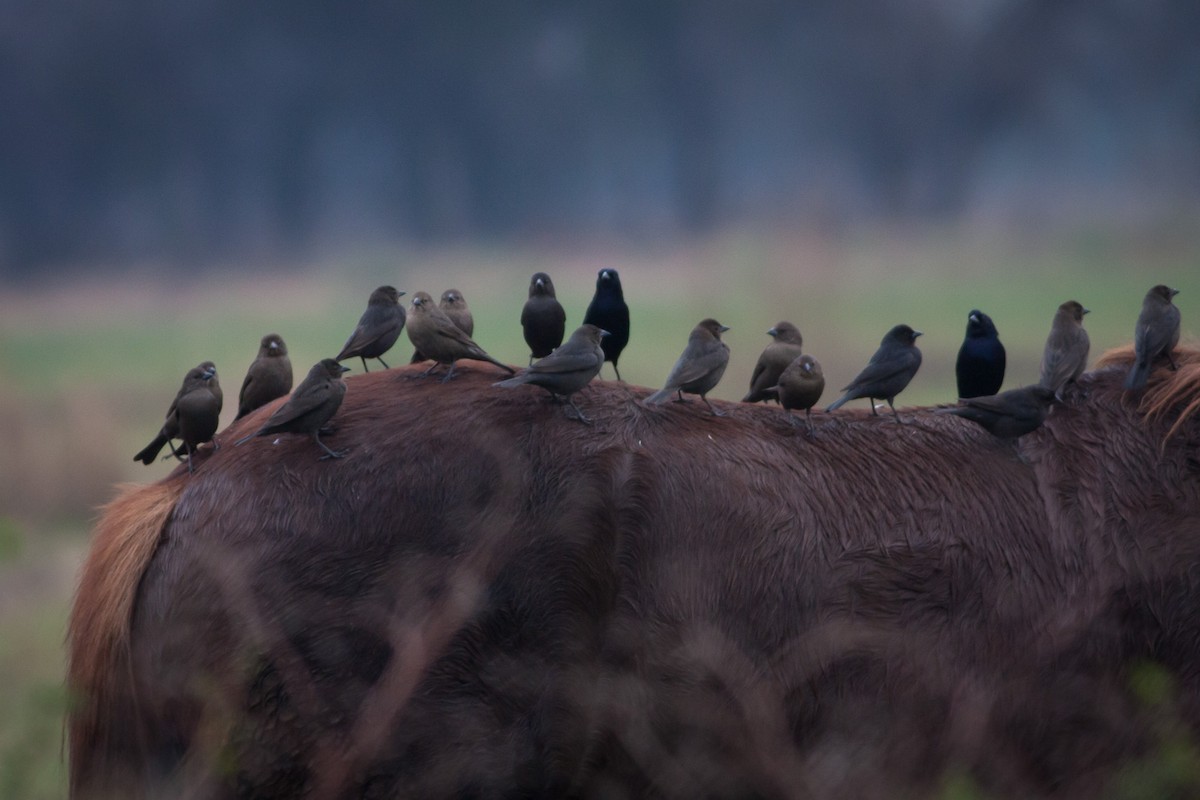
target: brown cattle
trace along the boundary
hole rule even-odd
[[[345,460],[317,462],[306,437],[285,435],[199,456],[196,472],[124,491],[104,512],[81,581],[70,626],[70,770],[74,797],[434,798],[439,797],[900,797],[937,795],[946,780],[964,781],[990,796],[1093,798],[1168,741],[1200,729],[1200,351],[1179,351],[1179,372],[1157,370],[1144,396],[1127,397],[1120,386],[1132,357],[1128,348],[1111,355],[1041,427],[1015,444],[997,440],[967,420],[915,410],[906,425],[861,413],[819,415],[812,437],[793,427],[779,410],[724,403],[728,418],[713,418],[695,404],[648,412],[636,401],[645,391],[600,382],[583,391],[595,426],[579,426],[534,392],[493,390],[495,372],[476,364],[449,387],[396,370],[352,377],[330,441],[351,450]],[[218,435],[229,442],[261,425],[270,404]],[[1149,664],[1176,677],[1158,695],[1141,690]]]

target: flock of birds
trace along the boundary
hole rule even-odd
[[[292,369],[283,340],[277,334],[266,335],[240,389],[237,419],[290,392],[290,397],[255,432],[235,442],[235,447],[254,437],[293,432],[311,435],[323,452],[321,459],[342,457],[344,452],[331,449],[319,437],[339,408],[346,391],[342,361],[359,357],[366,372],[368,359],[381,362],[405,329],[415,349],[411,363],[433,362],[420,376],[426,377],[443,364],[448,368],[441,382],[452,379],[458,359],[486,360],[514,376],[494,384],[507,389],[528,384],[546,389],[555,400],[565,402],[568,415],[586,424],[591,422],[572,400],[610,361],[619,380],[618,360],[629,340],[630,318],[617,271],[602,269],[582,325],[564,341],[566,316],[548,274],[534,273],[520,321],[531,354],[528,367],[520,372],[488,355],[472,338],[475,323],[461,291],[447,290],[436,305],[428,292],[415,292],[408,314],[399,299],[405,294],[388,285],[376,289],[352,334],[336,357],[320,360],[292,392]],[[960,405],[936,410],[971,420],[999,438],[1014,439],[1037,429],[1066,389],[1086,368],[1090,342],[1082,320],[1088,309],[1071,299],[1058,307],[1045,345],[1039,384],[1001,392],[1007,357],[990,316],[972,309],[955,365]],[[825,390],[821,365],[802,349],[802,336],[795,325],[783,320],[767,332],[773,339],[758,358],[744,402],[778,401],[796,426],[799,418],[789,412],[803,409],[809,434],[813,433],[811,411]],[[204,362],[187,373],[157,436],[133,458],[150,465],[165,446],[192,471],[193,455],[201,444],[214,441],[223,397],[213,362]],[[886,401],[897,421],[901,421],[893,400],[905,389],[921,365],[922,355],[915,343],[921,332],[901,323],[888,331],[869,363],[825,411],[832,411],[853,399],[870,399],[872,414],[878,415],[875,400]],[[697,394],[713,415],[725,416],[705,398],[725,373],[731,351],[720,335],[729,329],[710,317],[697,324],[662,388],[642,401],[651,406]],[[1135,360],[1124,385],[1129,392],[1144,389],[1153,365],[1163,357],[1175,369],[1172,353],[1180,337],[1180,311],[1171,301],[1178,291],[1158,284],[1147,292],[1135,328]]]

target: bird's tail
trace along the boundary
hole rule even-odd
[[[827,407],[826,412],[831,412],[839,408],[851,399],[854,399],[848,393]]]
[[[1124,385],[1125,390],[1136,391],[1143,389],[1147,383],[1150,371],[1150,366],[1149,359],[1143,360],[1140,359],[1135,362],[1128,375]]]
[[[161,431],[149,444],[134,456],[134,460],[142,463],[148,465],[152,464],[162,449],[166,444],[169,438]]]
[[[526,377],[528,373],[521,373],[511,378],[494,383],[493,386],[508,388],[512,388],[523,385],[527,383]]]
[[[675,393],[675,389],[671,387],[664,387],[664,388],[645,398],[644,403],[653,405],[663,403]]]
[[[505,370],[511,374],[515,374],[516,370],[512,367],[492,357],[484,352],[480,351],[475,357],[493,364]]]

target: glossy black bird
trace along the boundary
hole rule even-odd
[[[438,306],[454,324],[468,336],[473,336],[474,326],[473,317],[462,294],[457,289],[450,289],[443,292]],[[410,363],[415,364],[430,359],[418,350],[414,350]]]
[[[880,346],[861,373],[844,389],[845,395],[825,410],[833,411],[852,399],[871,398],[872,415],[878,415],[873,400],[885,398],[897,422],[901,421],[894,407],[894,397],[905,389],[921,365],[922,357],[920,350],[915,346],[915,339],[923,334],[902,323],[894,327],[883,338]]]
[[[761,353],[753,372],[748,393],[743,397],[742,402],[755,402],[778,399],[775,388],[783,371],[802,354],[802,337],[795,325],[786,321],[781,321],[766,332],[773,339]]]
[[[711,318],[707,318],[699,323],[690,334],[686,347],[672,369],[663,388],[645,399],[646,404],[659,404],[664,402],[673,394],[678,393],[677,402],[685,402],[683,392],[698,394],[714,416],[725,416],[706,400],[706,394],[716,386],[727,367],[730,353],[728,345],[721,341],[720,335],[730,329]]]
[[[239,394],[239,405],[235,420],[272,401],[289,393],[293,383],[293,372],[286,345],[278,335],[271,333],[262,338],[257,356],[248,369]]]
[[[344,398],[346,386],[342,376],[348,369],[333,359],[323,359],[312,367],[306,377],[296,388],[289,399],[256,431],[238,440],[235,445],[240,445],[253,438],[278,433],[294,433],[311,434],[315,442],[325,453],[319,460],[344,457],[345,451],[332,450],[320,440],[320,430],[336,413]]]
[[[577,419],[585,423],[591,422],[574,403],[571,396],[589,383],[600,371],[605,360],[600,341],[608,333],[588,323],[577,329],[567,342],[514,377],[493,385],[510,388],[528,384],[545,388],[555,399],[563,398],[574,411]]]
[[[524,338],[531,351],[530,361],[547,356],[562,343],[565,331],[565,311],[557,299],[553,283],[546,273],[538,272],[532,276],[528,292],[528,298],[522,310],[520,321],[523,329]]]
[[[174,438],[182,439],[184,450],[187,454],[189,472],[193,471],[192,456],[200,444],[212,440],[218,426],[223,397],[214,364],[206,361],[188,371],[176,396],[168,409],[163,426],[153,440],[134,456],[134,460],[148,465],[153,462],[164,445]]]
[[[1091,312],[1074,300],[1062,303],[1057,310],[1045,345],[1040,372],[1040,384],[1052,390],[1058,396],[1067,384],[1075,381],[1085,371],[1090,345],[1090,338],[1082,326],[1083,316]]]
[[[1172,354],[1180,335],[1181,316],[1179,308],[1172,303],[1172,299],[1179,291],[1160,284],[1153,287],[1145,296],[1135,329],[1135,361],[1124,384],[1127,390],[1140,390],[1146,386],[1154,361],[1161,355],[1166,357],[1172,370],[1176,369]]]
[[[619,276],[616,270],[607,268],[599,271],[594,295],[587,309],[583,320],[584,324],[591,324],[609,332],[609,336],[604,337],[601,344],[606,360],[613,363],[617,379],[621,380],[617,361],[629,341],[630,329],[630,320],[628,307],[625,302]]]
[[[1006,353],[992,319],[986,314],[976,309],[969,313],[965,337],[957,356],[956,367],[957,391],[960,398],[994,395],[999,392],[1002,385],[1006,366]]]
[[[962,405],[954,408],[940,409],[935,413],[956,415],[973,421],[995,436],[1005,439],[1014,439],[1036,430],[1044,422],[1052,404],[1057,401],[1055,392],[1048,387],[1039,384],[1010,390],[995,395],[963,399]]]
[[[365,372],[369,372],[366,362],[368,358],[377,359],[386,369],[389,365],[380,357],[393,346],[405,326],[406,314],[398,299],[405,294],[390,286],[381,286],[374,290],[369,297],[368,304],[357,325],[335,360],[340,361],[359,356]]]
[[[498,366],[510,373],[514,372],[513,368],[490,356],[464,332],[439,308],[434,306],[431,296],[422,291],[415,294],[412,303],[412,315],[408,322],[408,336],[416,349],[435,362],[422,375],[427,375],[440,364],[448,364],[450,368],[442,380],[447,381],[453,376],[456,361],[463,358],[486,361]]]
[[[825,379],[820,365],[811,355],[805,354],[795,358],[783,371],[775,388],[780,404],[787,410],[803,409],[806,414],[805,418],[810,434],[813,430],[811,418],[811,409],[819,400],[825,387]],[[794,425],[798,425],[797,418],[789,412],[788,419]]]

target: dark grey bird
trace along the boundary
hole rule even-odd
[[[493,385],[508,388],[527,384],[545,388],[555,400],[564,399],[575,414],[575,418],[585,423],[591,422],[574,403],[572,396],[587,385],[600,371],[605,360],[601,342],[608,332],[586,323],[574,331],[568,341],[515,376]]]
[[[438,306],[454,324],[468,336],[473,336],[474,328],[474,322],[473,317],[461,292],[455,289],[450,289],[443,292]],[[409,364],[415,364],[430,359],[418,350],[415,350]]]
[[[454,374],[456,360],[465,358],[486,361],[502,368],[511,374],[514,369],[490,356],[464,332],[439,308],[434,305],[431,297],[428,293],[421,291],[415,294],[412,303],[412,314],[407,327],[408,335],[415,348],[435,363],[421,375],[428,375],[440,364],[449,364],[449,370],[442,380],[447,382]]]
[[[1125,388],[1134,391],[1144,389],[1154,362],[1160,356],[1165,356],[1172,370],[1176,369],[1172,354],[1180,336],[1181,316],[1179,308],[1172,303],[1172,299],[1179,291],[1160,284],[1153,287],[1145,296],[1135,329],[1135,361],[1126,379]]]
[[[176,396],[169,407],[162,428],[152,441],[134,456],[134,460],[149,466],[168,442],[177,438],[183,441],[183,450],[188,456],[187,460],[189,472],[194,471],[192,457],[199,445],[212,440],[219,423],[219,416],[223,402],[223,393],[220,388],[214,363],[206,361],[188,371]]]
[[[260,407],[290,392],[293,384],[293,372],[286,345],[280,336],[272,333],[262,338],[257,356],[248,369],[239,394],[239,405],[235,420],[239,419]]]
[[[723,375],[728,364],[730,352],[728,345],[721,341],[720,335],[730,329],[711,318],[705,318],[692,330],[686,347],[672,369],[663,388],[645,399],[646,404],[659,404],[664,402],[673,394],[679,394],[675,402],[685,402],[683,392],[698,394],[714,416],[725,416],[706,400],[706,394],[715,387]]]
[[[609,332],[610,336],[604,337],[601,345],[607,361],[612,362],[617,379],[621,380],[618,365],[619,356],[628,343],[630,334],[630,319],[629,310],[623,297],[623,292],[619,276],[616,270],[606,268],[599,271],[594,295],[584,315],[583,323],[594,325]]]
[[[406,293],[397,291],[393,286],[381,286],[373,291],[368,300],[368,304],[357,325],[340,352],[333,360],[340,361],[359,356],[365,372],[369,372],[366,359],[377,359],[386,369],[388,366],[382,357],[395,343],[405,326],[406,314],[398,299]]]
[[[852,382],[843,389],[844,395],[825,410],[833,411],[852,399],[870,398],[873,416],[878,414],[873,400],[885,398],[897,422],[901,421],[894,407],[894,398],[905,389],[921,365],[922,354],[915,344],[915,339],[923,334],[907,325],[901,324],[892,328],[883,338],[879,347],[866,366]]]
[[[531,351],[530,364],[536,358],[542,358],[547,356],[562,343],[565,331],[566,314],[556,297],[555,287],[547,273],[537,272],[531,278],[527,300],[522,310],[520,320],[523,330],[524,338]]]
[[[811,416],[811,409],[819,400],[825,388],[825,379],[820,365],[811,355],[803,354],[793,360],[782,372],[774,389],[781,405],[788,411],[799,409],[805,410],[805,419],[809,432],[813,431]],[[788,419],[794,425],[798,425],[797,418],[789,412]]]
[[[797,327],[788,321],[781,321],[766,332],[773,339],[764,349],[760,355],[751,378],[749,392],[743,397],[742,402],[755,402],[778,399],[775,389],[784,370],[802,354],[802,337]]]
[[[969,314],[965,337],[958,353],[955,367],[958,397],[965,398],[993,395],[1001,390],[1006,367],[1006,351],[999,339],[995,325],[988,315],[974,308]]]
[[[349,370],[333,359],[323,359],[312,367],[306,377],[296,388],[289,398],[258,430],[238,440],[234,446],[240,445],[253,438],[279,433],[294,433],[311,434],[315,442],[325,453],[319,460],[344,457],[345,451],[333,451],[320,438],[321,429],[336,413],[344,398],[347,386],[341,375]]]
[[[1076,301],[1072,300],[1063,303],[1058,307],[1045,345],[1041,366],[1040,384],[1052,390],[1059,396],[1066,385],[1075,381],[1086,368],[1090,344],[1090,340],[1086,330],[1082,326],[1083,316],[1091,312]]]
[[[935,413],[956,415],[973,421],[995,436],[1004,439],[1016,439],[1037,429],[1042,425],[1056,399],[1055,392],[1048,387],[1038,384],[1010,390],[994,395],[964,399],[959,407],[940,409]]]

